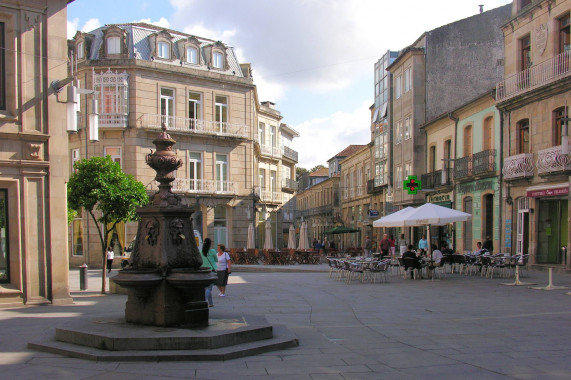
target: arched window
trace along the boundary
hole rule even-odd
[[[463,139],[463,156],[466,157],[472,155],[472,127],[473,126],[469,125],[464,128]]]
[[[107,54],[119,54],[121,53],[120,42],[120,37],[114,36],[113,37],[109,37],[106,39],[107,47]]]
[[[492,150],[494,146],[493,143],[494,128],[493,127],[493,118],[492,116],[485,118],[483,125],[483,150]]]
[[[529,123],[529,119],[522,119],[517,124],[517,149],[519,154],[526,153],[530,153],[530,138]]]
[[[186,50],[186,62],[192,64],[197,64],[198,62],[197,57],[198,59],[197,50],[195,47],[187,47]]]
[[[561,139],[562,133],[563,119],[565,116],[565,107],[560,107],[553,111],[553,129],[552,133],[553,139],[552,137],[553,146],[561,145],[562,141]]]

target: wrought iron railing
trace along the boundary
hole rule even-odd
[[[233,137],[248,138],[248,126],[239,124],[234,124],[226,122],[220,122],[180,117],[159,115],[155,114],[143,114],[142,121],[143,127],[152,128],[161,128],[163,122],[167,125],[167,130],[172,131],[191,133],[197,134]]]
[[[467,156],[455,160],[454,163],[454,178],[457,179],[464,178],[472,175],[472,156]]]
[[[473,154],[473,175],[489,173],[496,171],[496,165],[495,161],[496,151],[495,149],[489,149],[491,150],[486,150]]]
[[[295,162],[298,162],[298,152],[286,146],[284,146],[283,149],[283,156]]]
[[[502,171],[503,178],[506,180],[533,177],[534,173],[533,153],[524,153],[516,155],[505,157],[504,160]]]
[[[282,180],[282,188],[294,190],[294,191],[298,189],[298,185],[297,182],[289,178],[285,178],[283,179]]]
[[[571,170],[571,155],[568,153],[564,154],[562,151],[562,145],[556,146],[546,149],[538,151],[537,166],[538,174],[559,173],[563,171]]]
[[[571,51],[568,50],[550,59],[540,63],[506,78],[497,84],[496,89],[496,101],[500,102],[541,86],[558,80],[563,77],[570,75],[571,71],[570,69]]]

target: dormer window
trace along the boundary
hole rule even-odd
[[[219,69],[223,69],[224,65],[223,60],[223,54],[219,52],[214,52],[213,55],[213,67]]]
[[[197,64],[198,62],[197,57],[198,59],[197,50],[197,49],[193,47],[187,47],[186,50],[186,62],[192,64]]]
[[[157,53],[158,57],[164,59],[170,59],[170,55],[169,48],[170,47],[168,43],[163,41],[159,41],[161,42],[158,42],[157,51],[158,49]]]
[[[106,39],[107,47],[107,54],[119,54],[121,53],[120,42],[120,37],[114,36],[113,37],[109,37]]]
[[[77,55],[77,59],[84,59],[84,44],[83,42],[79,42],[77,45],[76,50]]]

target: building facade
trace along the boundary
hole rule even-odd
[[[0,141],[0,304],[73,303],[69,294],[68,275],[66,193],[66,182],[69,176],[68,170],[65,95],[60,93],[67,77],[66,8],[68,0],[37,0],[35,1],[0,1]]]
[[[268,104],[259,104],[249,64],[239,64],[233,49],[222,43],[142,23],[117,25],[107,25],[87,33],[78,32],[69,44],[73,59],[72,69],[78,87],[94,93],[81,95],[79,102],[79,129],[69,140],[71,163],[80,158],[108,155],[121,164],[123,170],[146,185],[150,194],[157,190],[153,170],[145,164],[145,155],[155,146],[151,143],[164,123],[168,132],[177,142],[175,148],[177,156],[183,160],[183,166],[177,170],[172,191],[182,196],[188,206],[196,208],[193,217],[194,227],[200,234],[228,247],[246,247],[248,224],[266,218],[264,205],[277,210],[284,201],[278,183],[282,153],[280,149],[281,114]],[[71,264],[102,265],[97,228],[81,213],[71,226]],[[121,254],[136,234],[136,222],[117,228],[109,244],[113,245],[117,254]],[[95,113],[99,116],[98,132],[88,124],[89,116]],[[97,110],[90,104],[93,97],[98,100]],[[259,169],[267,171],[262,182]],[[259,140],[262,123],[264,140]]]
[[[569,193],[571,166],[569,151],[568,104],[571,98],[571,74],[570,17],[571,1],[545,1],[515,0],[512,5],[511,18],[502,25],[505,47],[505,74],[503,79],[496,84],[497,106],[502,111],[503,147],[504,157],[502,176],[505,183],[502,218],[502,228],[506,233],[501,244],[504,249],[514,254],[529,254],[530,263],[538,265],[560,266],[571,270],[571,258],[562,248],[569,250],[570,230],[569,222],[570,208]]]

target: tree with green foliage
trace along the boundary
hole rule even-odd
[[[299,180],[301,176],[303,173],[307,173],[308,171],[307,169],[300,167],[296,167],[296,180]]]
[[[136,208],[149,202],[145,187],[142,183],[134,179],[134,177],[123,172],[120,165],[108,157],[94,157],[77,161],[74,165],[74,172],[70,177],[67,188],[68,194],[68,209],[75,210],[85,209],[91,216],[98,230],[102,251],[102,288],[101,293],[105,295],[106,281],[106,243],[118,223],[132,221],[137,219]]]
[[[309,172],[311,173],[315,172],[315,171],[320,169],[325,168],[325,166],[320,164],[318,165],[317,165],[310,170]]]

